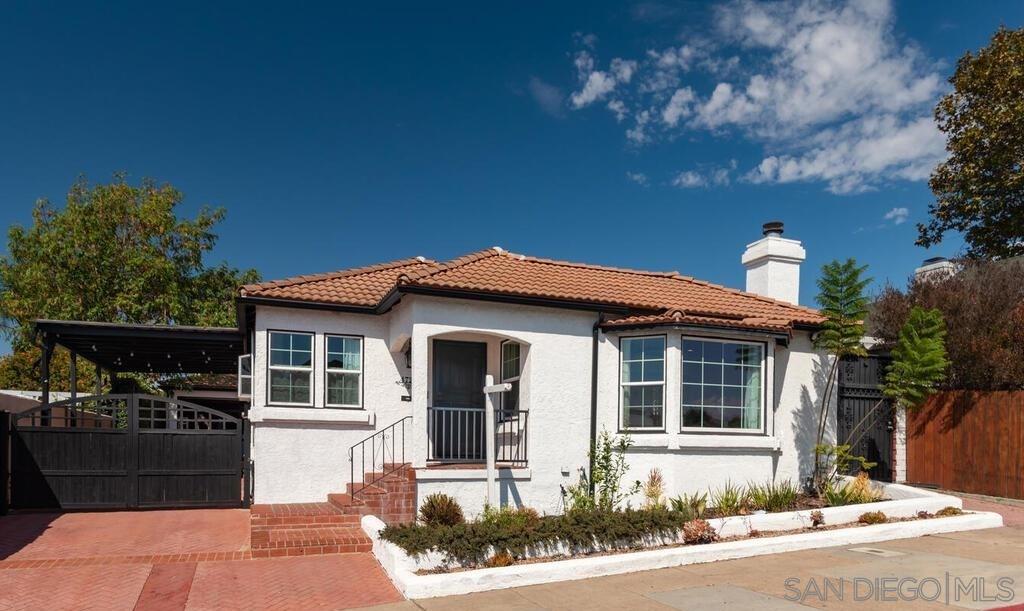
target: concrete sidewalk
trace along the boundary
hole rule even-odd
[[[581,609],[589,611],[605,609],[671,609],[702,610],[734,605],[738,608],[763,609],[873,609],[883,607],[918,609],[945,608],[985,609],[1024,604],[1024,526],[923,537],[862,546],[804,551],[584,580],[535,586],[452,597],[404,602],[373,608],[383,610]],[[960,577],[961,592],[955,592]]]

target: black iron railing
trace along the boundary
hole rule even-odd
[[[450,463],[479,463],[486,461],[484,436],[485,432],[485,408],[439,407],[428,407],[428,459],[435,462]],[[495,410],[495,429],[494,433],[496,462],[516,466],[525,465],[527,461],[527,440],[528,410],[499,410]]]
[[[350,494],[354,497],[368,487],[373,485],[387,476],[398,471],[407,464],[406,457],[406,422],[411,420],[413,416],[405,416],[396,422],[353,445],[349,450],[350,476]],[[355,472],[356,465],[360,466],[361,480],[356,483]],[[356,461],[356,455],[360,460]]]

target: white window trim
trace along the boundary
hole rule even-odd
[[[500,343],[499,350],[500,383],[520,382],[521,380],[523,365],[523,344],[514,340],[505,340]],[[504,346],[514,344],[519,347],[518,361],[519,365],[518,374],[514,376],[504,377],[504,366],[505,362],[504,355]],[[519,405],[516,411],[522,411],[522,388],[520,383],[519,396]],[[504,400],[507,393],[501,393],[501,406],[499,411],[505,412]]]
[[[667,335],[655,334],[653,335],[627,336],[619,336],[619,350],[618,375],[619,385],[618,394],[619,430],[623,432],[665,432],[667,428],[666,416],[667,412],[666,400],[667,398],[668,340]],[[624,361],[623,343],[629,340],[657,338],[663,341],[662,365],[663,373],[661,381],[622,382],[622,370]],[[623,398],[623,389],[628,386],[655,386],[662,385],[662,425],[658,427],[630,427],[626,424],[625,409]]]
[[[767,386],[768,346],[767,342],[741,339],[713,337],[694,335],[682,335],[680,344],[679,375],[679,424],[681,433],[703,433],[729,435],[766,435],[767,419]],[[760,387],[761,391],[760,406],[761,413],[759,429],[712,427],[686,427],[682,426],[684,414],[683,401],[684,389],[683,370],[685,361],[684,342],[688,339],[698,341],[754,345],[760,346],[762,350],[762,357],[760,367]]]
[[[253,360],[251,352],[246,354],[243,354],[238,357],[237,369],[236,392],[238,398],[251,400],[252,395],[253,373]],[[249,383],[249,393],[241,393],[241,380],[248,377]],[[246,375],[242,374],[242,361],[247,358],[249,361],[249,374]]]
[[[338,334],[324,334],[324,403],[325,407],[352,409],[363,409],[363,375],[365,364],[365,342],[364,337],[356,335]],[[360,352],[360,368],[356,370],[332,368],[328,365],[329,343],[328,339],[333,337],[338,338],[354,339],[359,340]],[[328,374],[339,373],[358,374],[358,402],[355,404],[336,404],[328,402],[329,395]]]
[[[266,355],[267,363],[266,396],[268,406],[285,406],[312,407],[314,403],[315,390],[314,385],[315,347],[316,338],[314,333],[298,331],[278,330],[268,330],[266,339],[267,351]],[[310,351],[311,363],[309,367],[277,365],[272,365],[272,334],[306,335],[311,338]],[[271,397],[272,393],[271,374],[273,370],[288,371],[306,371],[309,377],[310,401],[306,403],[273,401]]]

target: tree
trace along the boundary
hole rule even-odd
[[[939,243],[948,230],[962,231],[968,246],[967,257],[988,259],[1003,258],[1024,254],[1024,109],[1024,30],[1000,28],[994,35],[989,45],[974,55],[969,52],[959,60],[955,73],[949,80],[955,89],[940,100],[935,112],[938,128],[946,134],[949,157],[934,170],[929,183],[937,201],[928,207],[932,219],[926,224],[919,224],[917,244],[926,247]]]
[[[946,320],[948,357],[950,362],[946,383],[949,388],[977,390],[1024,390],[1024,260],[1014,259],[992,262],[968,260],[958,262],[958,272],[948,274],[932,274],[909,282],[905,290],[887,286],[872,304],[868,322],[869,335],[882,339],[888,346],[894,346],[913,306],[938,309]]]
[[[90,185],[83,177],[72,185],[62,210],[43,199],[36,203],[31,227],[12,226],[8,233],[8,255],[0,257],[0,317],[5,337],[10,341],[15,354],[0,360],[0,380],[28,389],[38,387],[37,375],[27,377],[25,362],[37,363],[39,350],[33,343],[31,320],[41,318],[156,324],[220,325],[234,323],[233,293],[239,285],[259,280],[256,270],[241,271],[224,264],[206,268],[202,258],[212,250],[217,238],[212,228],[224,218],[224,210],[203,208],[194,219],[181,219],[175,214],[184,197],[175,187],[146,179],[136,186],[128,183],[124,174],[117,174],[109,184]],[[54,380],[68,379],[65,371],[54,369]],[[57,359],[56,365],[66,368],[66,360]]]
[[[844,262],[834,261],[823,266],[821,276],[818,280],[819,293],[817,298],[820,312],[825,318],[822,329],[815,337],[815,347],[826,352],[832,357],[822,394],[816,437],[816,448],[822,446],[827,425],[828,408],[836,379],[837,368],[841,359],[848,356],[860,356],[867,353],[860,341],[864,334],[864,321],[868,313],[869,300],[863,292],[871,280],[863,276],[867,266],[858,266],[853,258]],[[814,486],[820,490],[823,482],[821,453],[815,451]]]
[[[941,312],[936,309],[927,309],[915,306],[911,309],[907,321],[901,328],[896,345],[891,352],[892,361],[887,370],[881,389],[885,398],[877,402],[851,429],[848,445],[855,446],[863,435],[861,428],[886,400],[892,401],[894,409],[910,410],[921,406],[928,397],[934,394],[945,378],[949,364],[946,348],[946,324]]]

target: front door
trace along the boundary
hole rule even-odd
[[[433,344],[433,400],[428,423],[432,447],[431,458],[450,461],[478,461],[484,459],[484,418],[485,401],[483,390],[485,384],[487,345],[481,342],[435,340]]]

